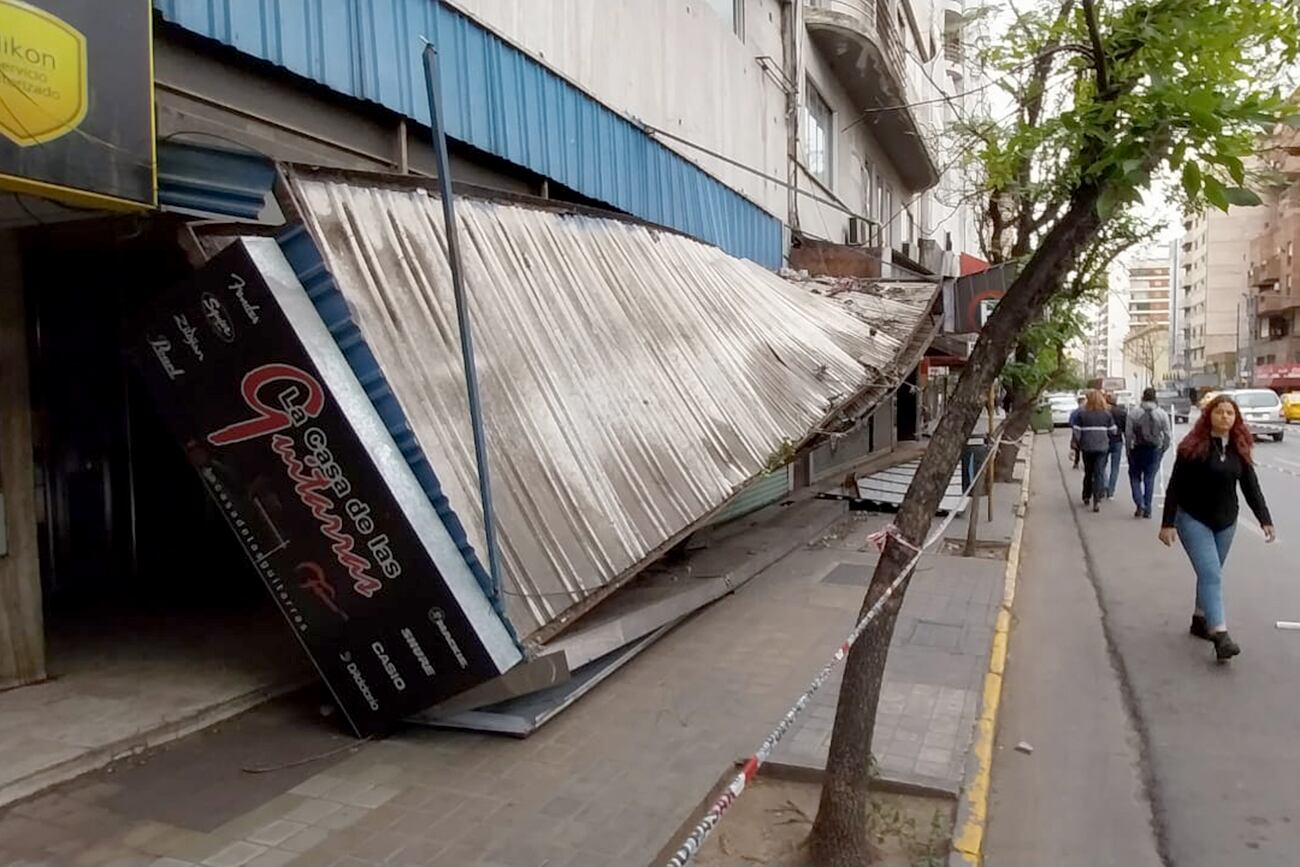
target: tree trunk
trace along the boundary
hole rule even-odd
[[[988,391],[1024,328],[1037,317],[1084,245],[1095,235],[1101,223],[1095,208],[1100,190],[1089,188],[1078,193],[1066,214],[1052,228],[988,320],[959,379],[948,408],[941,417],[894,522],[903,537],[914,546],[922,544]],[[849,652],[844,671],[818,813],[808,842],[815,867],[862,867],[870,862],[866,821],[872,739],[881,684],[893,629],[910,579],[905,579]],[[911,561],[911,550],[892,537],[888,537],[863,603],[859,618],[887,591]]]
[[[999,448],[994,465],[994,479],[999,482],[1010,482],[1018,454],[1020,441],[1029,426],[1031,416],[1039,396],[1015,394],[1011,409],[1006,418],[1003,430],[1003,441]]]

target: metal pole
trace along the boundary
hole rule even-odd
[[[446,142],[436,50],[432,43],[426,42],[423,59],[430,111],[438,179],[443,210],[449,263],[463,360],[470,417],[479,483],[490,583],[490,596],[496,600],[501,586],[499,560],[489,469],[468,307],[464,289],[451,177]]]
[[[967,531],[963,556],[970,557],[975,556],[977,550],[978,526],[980,515],[980,479],[977,475],[971,481]]]
[[[1233,381],[1239,381],[1241,374],[1242,353],[1241,352],[1241,302],[1239,298],[1236,307],[1236,341],[1235,364],[1237,369],[1234,372]]]
[[[988,430],[985,438],[991,450],[1000,450],[1000,446],[993,438],[993,432],[995,425],[996,402],[994,386],[990,385],[988,397]],[[990,522],[994,519],[993,492],[994,474],[991,469],[995,464],[998,455],[994,454],[987,463],[988,469],[985,474],[987,510],[987,518]]]

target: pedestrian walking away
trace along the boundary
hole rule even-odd
[[[1124,455],[1124,448],[1128,411],[1127,406],[1117,403],[1114,393],[1107,393],[1106,397],[1110,412],[1116,428],[1114,432],[1110,434],[1108,456],[1109,471],[1107,479],[1106,494],[1107,499],[1114,499],[1120,472],[1121,461]]]
[[[1179,444],[1175,465],[1169,481],[1159,540],[1170,547],[1177,535],[1191,563],[1196,577],[1195,607],[1189,631],[1192,635],[1213,642],[1217,660],[1226,661],[1242,652],[1227,631],[1222,589],[1222,573],[1235,531],[1238,514],[1238,486],[1262,528],[1266,542],[1273,542],[1277,536],[1252,462],[1253,439],[1233,398],[1221,394],[1207,404],[1191,432]]]
[[[1165,452],[1172,443],[1172,428],[1168,414],[1158,405],[1155,388],[1147,388],[1143,392],[1139,408],[1127,414],[1124,439],[1128,455],[1129,475],[1133,501],[1135,506],[1134,517],[1150,519],[1156,479]]]
[[[1082,495],[1084,504],[1092,503],[1094,513],[1100,510],[1100,503],[1106,494],[1105,466],[1110,447],[1110,439],[1117,429],[1115,423],[1102,392],[1098,390],[1090,390],[1084,408],[1077,412],[1076,421],[1072,428],[1072,445],[1082,454],[1084,463],[1084,474]]]
[[[1075,469],[1079,469],[1081,456],[1078,446],[1077,436],[1072,433],[1076,427],[1079,415],[1085,408],[1086,396],[1079,396],[1077,408],[1072,411],[1068,419],[1068,423],[1072,431],[1071,448],[1073,467]]]

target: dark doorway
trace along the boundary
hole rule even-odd
[[[158,217],[84,221],[34,230],[24,238],[23,261],[30,330],[31,378],[43,591],[47,612],[102,611],[106,602],[137,609],[175,609],[178,602],[245,605],[265,594],[173,438],[169,436],[121,352],[121,324],[153,293],[192,270],[175,240],[177,224]]]
[[[919,375],[918,369],[914,368],[897,391],[896,420],[898,441],[915,441],[918,437],[920,426],[920,401],[918,385]]]

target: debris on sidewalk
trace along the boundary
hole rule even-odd
[[[1020,741],[1015,748],[1017,751],[1027,755],[1032,755],[1034,751],[1034,747],[1026,741]]]

